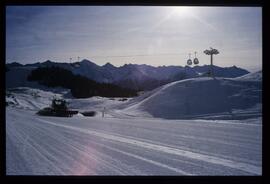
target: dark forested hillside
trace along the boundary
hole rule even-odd
[[[73,96],[77,98],[85,98],[94,96],[111,97],[127,97],[136,96],[137,92],[134,90],[127,89],[111,84],[103,83],[99,83],[82,76],[78,75],[74,75],[71,71],[58,67],[44,67],[33,70],[31,72],[27,79],[29,81],[36,81],[40,84],[50,87],[61,87],[70,89]]]

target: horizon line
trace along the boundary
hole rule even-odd
[[[49,61],[54,63],[63,64],[74,64],[79,63],[85,60],[89,62],[94,63],[96,65],[101,67],[107,65],[105,64],[110,64],[115,67],[117,68],[122,67],[126,65],[144,65],[154,67],[168,67],[173,66],[183,67],[188,67],[192,68],[196,66],[210,66],[210,64],[198,65],[191,65],[193,66],[185,65],[163,65],[155,66],[147,64],[142,64],[130,63],[126,63],[120,66],[116,66],[111,63],[112,62],[107,62],[103,65],[100,65],[86,58],[79,61],[71,62],[61,62],[53,61],[48,59],[42,62],[36,62],[23,64],[19,62],[16,61],[12,62],[7,62],[6,64],[18,63],[24,66],[34,64],[43,63]],[[244,69],[250,72],[248,69],[236,66],[237,65],[226,66],[228,67],[223,67],[216,65],[212,65],[215,66],[223,68],[237,67],[238,68]]]

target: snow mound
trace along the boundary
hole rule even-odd
[[[250,73],[240,77],[237,77],[236,80],[249,80],[258,81],[262,81],[262,71],[257,71],[259,72]]]
[[[215,79],[207,77],[189,79],[171,83],[163,86],[141,101],[137,103],[132,104],[128,107],[124,109],[124,113],[138,114],[147,112],[150,116],[155,117],[169,119],[182,119],[199,117],[203,115],[229,115],[233,116],[234,112],[238,113],[244,110],[255,113],[261,113],[261,101],[262,103],[261,94],[261,81],[257,80],[254,80],[254,77],[249,76],[244,80],[240,79],[218,78]]]
[[[27,87],[19,87],[17,88],[10,88],[6,90],[6,102],[9,106],[18,108],[22,109],[35,110],[39,110],[45,107],[46,107],[50,106],[52,99],[56,97],[57,98],[61,98],[62,94],[53,93],[53,92],[44,91],[39,89],[35,89]]]
[[[79,99],[71,98],[67,98],[68,90],[64,91],[60,88],[61,89],[54,88],[53,91],[47,91],[40,89],[36,89],[28,87],[19,87],[15,88],[10,88],[6,89],[6,106],[14,108],[23,109],[37,111],[43,108],[50,106],[53,98],[64,98],[67,102],[69,108],[82,112],[87,111],[93,111],[97,112],[97,114],[101,116],[101,112],[105,109],[106,113],[106,117],[109,117],[111,110],[115,109],[119,106],[123,104],[128,102],[131,98],[110,98],[95,96],[95,97]],[[114,114],[116,113],[111,112]]]
[[[95,96],[94,97],[78,99],[67,99],[70,108],[85,111],[102,111],[105,106],[106,110],[118,108],[118,106],[120,106],[124,103],[128,102],[131,99],[129,98],[123,98],[119,97],[111,98]],[[125,99],[125,101],[122,100]]]

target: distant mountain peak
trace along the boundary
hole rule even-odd
[[[95,67],[99,67],[99,66],[95,64],[96,63],[89,61],[91,60],[83,59],[80,63],[80,65],[89,66]]]
[[[83,64],[88,64],[92,62],[88,61],[90,60],[84,59],[79,62]]]
[[[109,68],[113,68],[116,67],[109,62],[108,62],[104,65],[102,66],[104,67]]]
[[[12,67],[23,66],[21,63],[15,62],[11,62],[13,63],[8,63],[7,65]]]
[[[51,60],[47,60],[43,63],[53,63]]]
[[[86,59],[82,59],[84,60],[81,60],[81,62],[90,62],[90,61]]]
[[[81,63],[94,64],[96,63],[89,61],[91,60],[85,59],[84,58],[81,62]]]

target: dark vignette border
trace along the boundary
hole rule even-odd
[[[266,45],[266,39],[268,31],[266,23],[267,19],[266,16],[267,12],[265,3],[261,0],[229,0],[225,1],[219,0],[76,0],[3,0],[0,2],[1,8],[0,14],[1,18],[0,21],[2,41],[1,44],[1,57],[2,61],[0,62],[1,76],[1,98],[0,102],[1,124],[0,132],[1,144],[1,159],[0,163],[1,179],[6,183],[20,182],[47,183],[90,183],[105,182],[103,183],[119,182],[128,183],[132,182],[137,183],[143,182],[150,183],[203,183],[228,183],[232,184],[245,183],[249,184],[254,183],[266,183],[266,176],[268,173],[268,168],[266,165],[268,156],[266,147],[267,137],[267,116],[266,106],[267,96],[267,88],[266,84],[267,78],[267,69],[269,66],[268,58],[266,56],[268,49]],[[5,34],[6,16],[6,6],[12,6],[14,5],[20,6],[29,5],[65,5],[63,6],[77,5],[86,6],[84,5],[117,6],[175,6],[179,5],[190,6],[247,6],[251,7],[255,6],[263,8],[263,84],[263,150],[263,172],[262,176],[185,176],[6,176],[6,164],[5,145],[6,141],[5,110],[5,47],[6,36]]]

